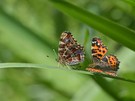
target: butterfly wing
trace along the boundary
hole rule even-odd
[[[72,65],[74,65],[79,64],[79,63],[84,61],[84,50],[83,46],[82,46],[79,44],[77,42],[73,37],[73,35],[69,32],[63,32],[61,35],[59,45],[58,51],[59,61],[61,64]]]
[[[119,68],[119,66],[120,62],[116,56],[112,55],[107,55],[109,56],[105,56],[102,60],[102,63],[103,61],[105,65],[102,66],[104,67],[108,67],[108,71],[109,70],[117,71]]]
[[[101,61],[107,52],[108,51],[106,46],[105,46],[100,38],[95,37],[95,38],[92,39],[92,44],[91,48],[93,61],[95,63],[97,63]]]
[[[94,63],[89,65],[88,69],[87,67],[86,70],[96,73],[101,73],[105,74],[104,73],[108,75],[115,76],[116,76],[116,73],[119,68],[119,65],[120,63],[116,56],[112,55],[105,56],[105,55],[107,52],[107,48],[103,43],[100,38],[93,38],[92,41],[92,48],[91,46],[93,61]],[[92,67],[94,68],[91,68]]]

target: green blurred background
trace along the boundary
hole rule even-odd
[[[57,66],[58,64],[56,60],[57,57],[53,51],[54,48],[57,54],[57,50],[60,36],[63,31],[70,31],[78,41],[80,44],[84,45],[86,53],[86,59],[84,63],[83,67],[85,67],[91,62],[90,47],[91,43],[91,39],[95,36],[100,37],[108,48],[109,49],[108,54],[115,54],[121,62],[119,71],[118,72],[118,76],[134,80],[135,76],[134,59],[135,61],[135,52],[125,47],[119,43],[102,34],[102,33],[80,21],[64,14],[55,8],[53,4],[50,0],[0,0],[0,63],[33,63],[44,64],[52,66]],[[123,101],[135,101],[135,84],[133,83],[111,79],[105,79],[99,78],[99,82],[91,76],[79,73],[57,69],[50,69],[49,67],[45,67],[41,69],[23,68],[0,69],[0,101]],[[130,0],[67,0],[68,2],[84,9],[97,15],[99,15],[109,19],[133,30],[135,29],[135,2],[130,2]],[[114,93],[112,90],[117,90],[117,93]]]

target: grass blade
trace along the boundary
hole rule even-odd
[[[98,16],[87,11],[83,9],[73,5],[65,1],[61,0],[51,0],[52,2],[55,6],[57,8],[64,13],[73,17],[94,28],[101,32],[107,36],[118,42],[131,49],[135,51],[135,44],[134,40],[135,36],[135,31],[132,30],[127,28],[112,21],[100,16]]]
[[[88,75],[93,76],[100,77],[104,77],[111,78],[123,81],[132,82],[130,83],[135,83],[135,80],[132,80],[120,77],[115,77],[107,75],[101,74],[94,74],[90,72],[79,70],[71,70],[64,68],[56,67],[44,64],[40,64],[26,63],[0,63],[0,69],[5,68],[40,68],[44,69],[42,68],[47,69],[57,69],[69,71],[76,72]]]

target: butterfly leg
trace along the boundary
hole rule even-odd
[[[70,70],[71,70],[70,66],[68,65],[65,66]]]

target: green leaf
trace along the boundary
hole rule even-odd
[[[122,0],[133,6],[135,6],[135,1],[133,0]]]
[[[121,77],[115,77],[102,74],[94,74],[90,72],[78,70],[74,70],[63,68],[52,66],[44,64],[40,64],[24,63],[0,63],[0,68],[25,68],[23,67],[28,68],[40,68],[44,69],[42,68],[47,69],[56,69],[68,71],[75,72],[83,74],[90,75],[103,89],[104,90],[114,98],[118,100],[118,101],[123,99],[125,98],[120,98],[119,95],[120,88],[116,84],[112,84],[112,82],[110,82],[104,78],[103,77],[111,78],[119,80],[124,81],[131,83],[135,83],[135,80],[126,79]],[[116,89],[113,89],[114,88]],[[68,94],[67,95],[68,97]]]
[[[117,77],[102,74],[94,74],[90,72],[79,70],[74,70],[58,67],[52,66],[44,64],[40,64],[26,63],[0,63],[0,68],[25,68],[23,67],[28,68],[39,68],[54,69],[58,69],[63,70],[76,72],[84,74],[91,75],[92,77],[96,75],[96,77],[102,77],[113,78],[119,80],[125,81],[133,83],[135,83],[135,80],[126,79],[121,77],[119,77],[115,76]]]
[[[74,18],[79,20],[80,21],[81,21],[86,24],[96,29],[104,34],[109,37],[118,42],[131,49],[135,51],[135,44],[134,40],[135,36],[135,31],[134,31],[116,23],[103,17],[96,15],[83,9],[69,3],[65,1],[59,0],[51,0],[52,2],[55,6],[57,8],[64,13],[71,16],[71,17],[75,17]]]

